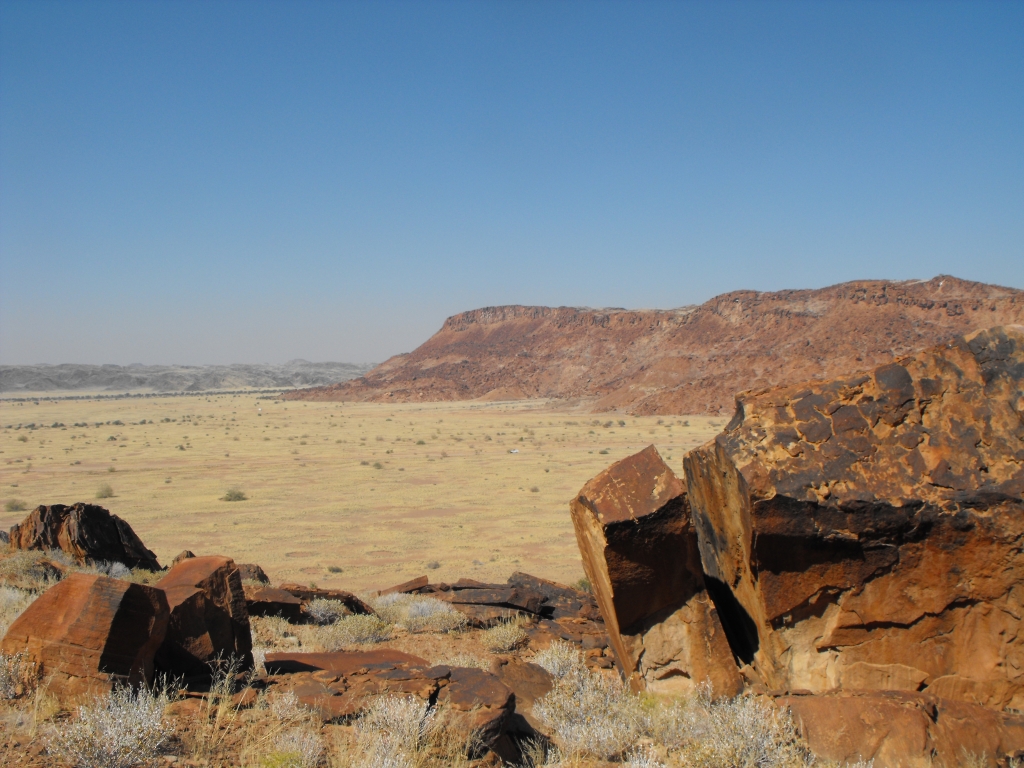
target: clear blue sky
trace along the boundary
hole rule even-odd
[[[297,2],[4,2],[0,2],[0,363],[192,363],[315,360],[377,361],[417,346],[455,312],[500,303],[671,308],[731,290],[817,287],[857,278],[927,278],[939,273],[1024,288],[1024,3]]]

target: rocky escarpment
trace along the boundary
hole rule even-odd
[[[835,378],[851,370],[864,370],[983,327],[1024,322],[1024,292],[942,276],[924,282],[857,281],[815,290],[793,290],[770,293],[738,291],[716,297],[701,305],[673,310],[605,310],[512,306],[483,308],[448,318],[439,332],[413,352],[394,357],[361,378],[331,386],[289,393],[289,398],[397,402],[493,399],[554,398],[585,401],[596,410],[624,409],[637,414],[719,413],[731,410],[735,392],[798,380]]]

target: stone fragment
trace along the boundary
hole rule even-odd
[[[347,591],[322,589],[307,587],[294,583],[280,584],[280,589],[288,592],[306,603],[316,599],[324,599],[337,601],[343,603],[352,613],[365,614],[375,614],[371,607],[355,595]]]
[[[41,667],[42,674],[54,680],[48,689],[65,701],[110,690],[115,682],[136,684],[152,682],[154,672],[154,656],[163,641],[168,627],[169,611],[165,594],[159,589],[98,575],[73,573],[38,597],[11,625],[0,643],[0,651],[9,654],[24,652]]]
[[[424,575],[403,583],[391,587],[378,592],[378,595],[381,596],[396,593],[413,593],[428,585],[429,581],[428,577]]]
[[[715,696],[731,696],[741,691],[741,678],[716,610],[706,590],[695,533],[691,524],[684,486],[652,446],[614,464],[587,483],[569,506],[586,574],[592,584],[610,641],[620,666],[634,689],[648,688],[657,691],[685,694],[707,679]]]
[[[131,527],[123,520],[100,506],[82,503],[69,506],[59,504],[37,507],[20,523],[10,529],[10,545],[12,549],[35,550],[62,550],[80,562],[119,562],[131,568],[142,568],[153,571],[161,569],[154,553],[147,549]]]
[[[545,727],[534,715],[533,710],[534,703],[552,690],[554,680],[551,674],[538,665],[514,658],[510,658],[499,664],[494,671],[498,678],[515,696],[515,712],[526,720],[530,730],[551,737]]]
[[[280,616],[292,623],[298,623],[304,619],[303,601],[287,591],[270,587],[254,587],[243,585],[247,611],[250,616]]]
[[[483,605],[501,607],[507,609],[516,609],[535,614],[539,614],[545,600],[543,595],[528,589],[520,587],[501,587],[494,589],[474,588],[458,589],[452,584],[452,590],[436,596],[440,599],[454,604],[471,605]]]
[[[177,555],[172,561],[172,567],[183,561],[189,559],[197,557],[192,551],[186,549]]]
[[[439,692],[439,698],[443,698],[455,710],[466,713],[469,719],[468,728],[477,734],[483,746],[490,747],[499,740],[515,708],[515,695],[494,674],[480,669],[455,667],[450,670],[449,683]]]
[[[740,394],[734,418],[718,438],[684,457],[688,493],[707,582],[735,652],[767,690],[915,690],[997,708],[1024,709],[1024,633],[1019,632],[1024,601],[1024,439],[1024,327],[987,329],[855,376]]]
[[[571,617],[591,618],[600,621],[601,617],[596,600],[592,594],[580,591],[568,586],[520,572],[514,572],[507,581],[509,586],[530,590],[541,595],[544,599],[539,613],[546,618],[555,619]]]
[[[782,697],[776,703],[791,710],[799,730],[816,756],[844,764],[873,760],[875,768],[930,768],[934,766],[959,767],[969,755],[993,768],[1024,751],[1024,715],[997,712],[980,706],[911,693],[876,693],[847,693]]]
[[[158,653],[157,663],[160,668],[177,674],[196,675],[210,674],[210,664],[234,657],[240,661],[244,669],[252,668],[251,635],[245,595],[237,569],[230,558],[214,556],[187,559],[177,564],[155,585],[166,593],[171,615],[167,636]]]
[[[236,564],[243,582],[248,581],[252,581],[264,584],[270,584],[270,579],[264,571],[258,564],[246,563]]]

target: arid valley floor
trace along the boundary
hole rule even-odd
[[[727,421],[721,417],[639,417],[578,411],[556,402],[390,404],[275,401],[254,394],[11,401],[0,401],[0,525],[5,529],[25,517],[17,507],[82,501],[99,503],[128,521],[164,564],[185,548],[200,554],[226,554],[241,562],[259,562],[275,582],[288,580],[354,590],[386,586],[427,572],[433,582],[467,577],[500,582],[516,569],[568,583],[584,575],[567,505],[580,486],[611,463],[653,443],[673,467],[685,451],[713,437]],[[221,500],[230,488],[244,492],[246,501]],[[95,501],[102,486],[109,486],[114,496]]]

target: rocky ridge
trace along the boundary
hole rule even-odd
[[[391,402],[545,398],[584,401],[596,411],[622,409],[640,415],[732,412],[735,393],[797,380],[834,378],[851,370],[864,370],[983,327],[1024,322],[1024,291],[940,276],[927,281],[855,281],[820,289],[771,292],[737,291],[718,296],[701,305],[669,310],[592,309],[507,306],[478,309],[448,318],[439,332],[413,352],[391,358],[362,377],[329,386],[286,393],[288,399]]]

